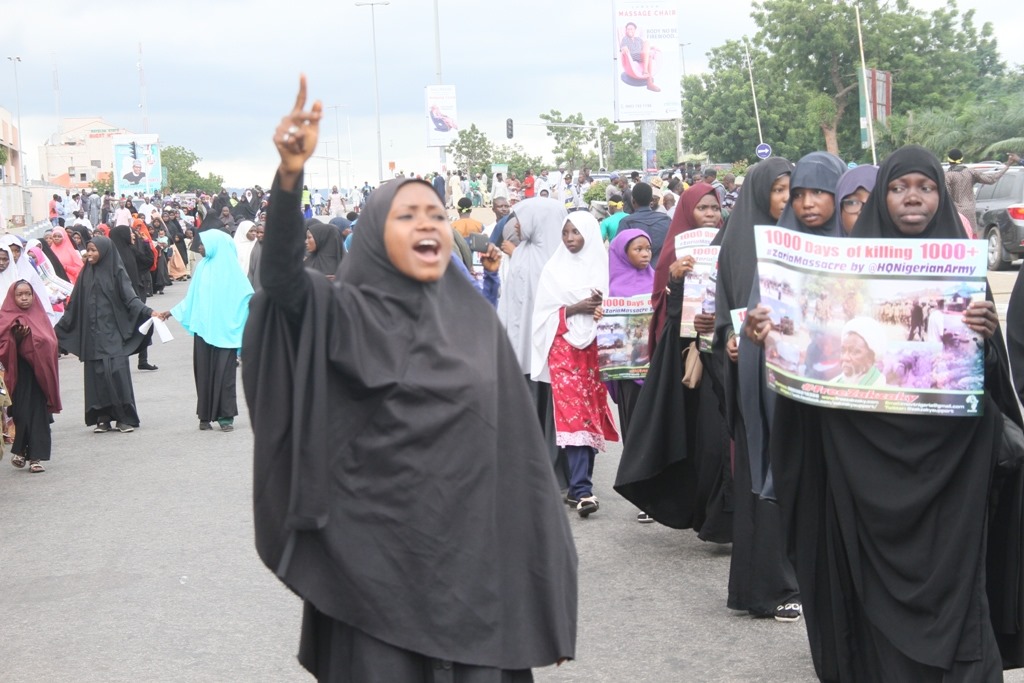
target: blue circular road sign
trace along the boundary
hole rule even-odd
[[[772,152],[772,148],[769,144],[765,143],[760,143],[756,148],[755,152],[756,156],[760,159],[766,159],[771,156]]]

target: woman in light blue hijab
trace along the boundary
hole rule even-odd
[[[219,230],[202,232],[199,250],[204,256],[196,268],[186,297],[170,312],[194,338],[194,373],[197,392],[197,412],[200,430],[212,430],[211,422],[216,420],[222,431],[232,431],[234,418],[238,413],[236,395],[237,356],[249,310],[249,300],[253,294],[253,289],[246,276],[239,267],[236,247],[230,236]]]

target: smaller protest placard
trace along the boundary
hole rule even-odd
[[[717,277],[719,246],[709,246],[719,231],[711,228],[701,228],[678,234],[675,239],[675,251],[677,259],[690,255],[694,260],[694,267],[685,277],[680,336],[686,338],[698,338],[698,349],[703,352],[711,352],[712,335],[699,335],[693,323],[695,315],[702,313],[714,315]]]
[[[648,330],[653,314],[650,294],[628,297],[609,297],[604,299],[602,306],[604,315],[597,325],[597,337],[599,364],[603,381],[644,379],[649,369],[650,357],[648,342]]]

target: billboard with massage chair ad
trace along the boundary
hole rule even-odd
[[[681,64],[678,29],[680,3],[676,0],[614,0],[613,42],[615,104],[615,119],[620,122],[650,120],[672,120],[681,117],[681,101],[680,92]]]

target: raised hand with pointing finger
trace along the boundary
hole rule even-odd
[[[279,180],[281,188],[286,191],[293,191],[306,162],[315,151],[319,134],[319,127],[323,106],[317,99],[309,110],[305,109],[307,98],[307,84],[305,75],[300,75],[299,88],[293,109],[290,113],[283,117],[276,130],[273,138],[281,159],[279,167]]]

